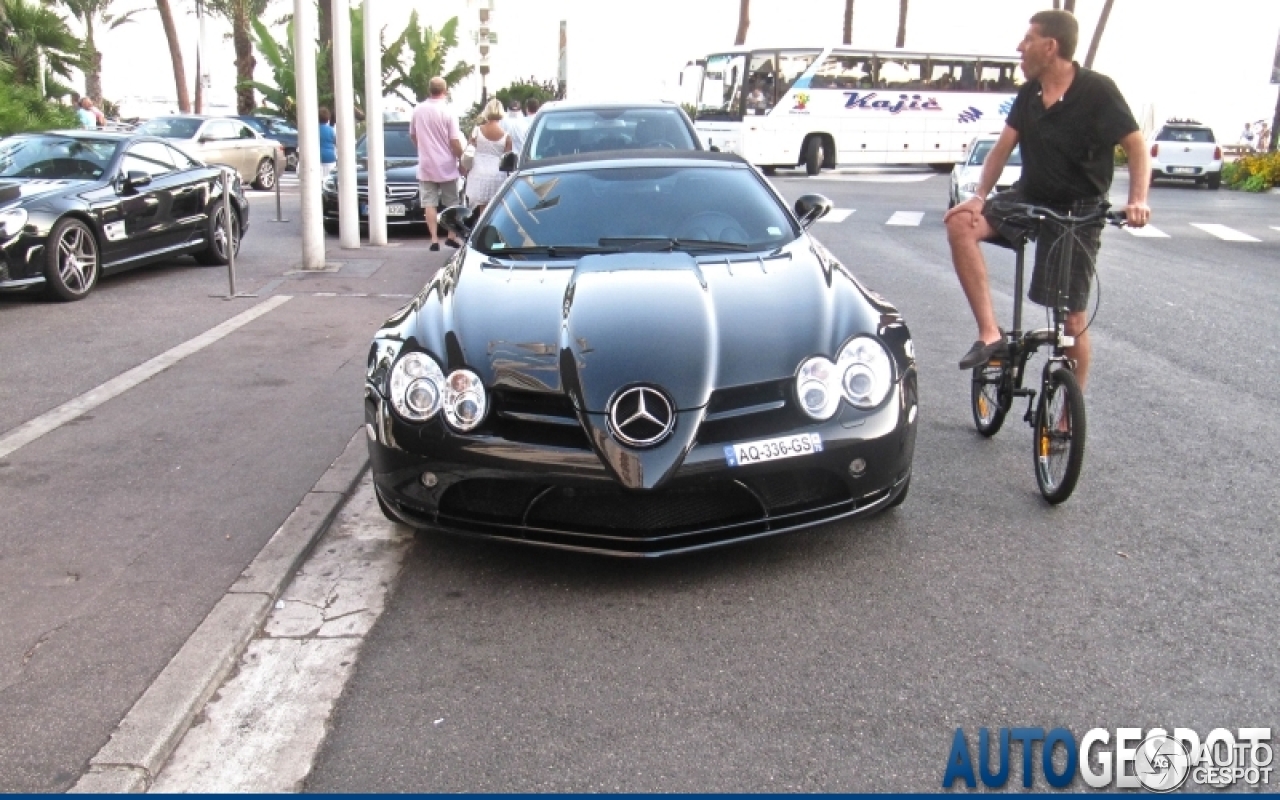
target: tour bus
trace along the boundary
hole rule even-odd
[[[1022,79],[1019,57],[870,50],[837,46],[801,49],[740,49],[713,54],[706,58],[696,106],[695,125],[706,147],[739,154],[771,175],[775,168],[804,165],[809,176],[839,165],[876,164],[929,164],[945,170],[964,158],[966,146],[976,134],[1000,130]]]

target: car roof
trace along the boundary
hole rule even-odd
[[[544,171],[567,171],[576,166],[591,164],[608,167],[641,166],[672,166],[749,167],[748,163],[737,154],[707,151],[658,149],[660,150],[600,151],[552,157],[530,162],[529,166],[520,168],[519,173],[530,173]]]
[[[93,139],[116,142],[140,136],[147,138],[154,138],[147,135],[136,135],[131,132],[121,131],[100,131],[85,129],[63,129],[65,130],[33,131],[16,133],[6,138],[53,136],[71,138]]]
[[[591,101],[581,101],[553,100],[543,104],[539,108],[538,113],[558,111],[593,110],[610,110],[634,108],[639,109],[652,109],[679,110],[679,106],[673,102],[660,100],[624,101],[613,100]]]

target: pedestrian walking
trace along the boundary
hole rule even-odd
[[[977,368],[1005,350],[1006,344],[993,310],[985,261],[979,242],[1013,240],[1018,236],[1016,211],[1008,203],[1033,203],[1077,215],[1088,214],[1107,202],[1114,171],[1113,151],[1118,144],[1127,154],[1130,179],[1126,209],[1128,225],[1142,228],[1151,218],[1147,197],[1150,172],[1146,145],[1130,109],[1112,80],[1073,61],[1079,26],[1073,14],[1058,9],[1036,12],[1018,49],[1027,81],[1017,93],[1002,133],[986,159],[976,194],[944,215],[954,267],[978,326],[979,338],[959,362],[960,369]],[[1067,349],[1082,389],[1086,386],[1090,359],[1086,311],[1102,224],[1079,231],[1072,261],[1061,266],[1071,271],[1066,332],[1076,343]],[[1028,298],[1041,306],[1055,301],[1048,279],[1062,250],[1053,248],[1051,237],[1040,236]],[[1012,188],[987,200],[1015,146],[1021,147],[1022,177]]]
[[[512,137],[502,128],[503,110],[501,102],[495,99],[486,106],[484,116],[485,121],[473,131],[471,143],[475,149],[474,163],[467,175],[466,190],[468,202],[480,210],[492,199],[504,178],[499,169],[502,155],[512,150]]]
[[[1254,134],[1251,123],[1245,122],[1243,130],[1240,135],[1238,142],[1239,146],[1246,150],[1252,151],[1254,148]]]
[[[437,207],[455,205],[459,203],[458,181],[460,177],[458,162],[464,148],[464,140],[457,118],[450,108],[446,97],[447,85],[443,78],[435,77],[429,81],[429,97],[414,108],[409,134],[419,154],[417,171],[420,198],[431,239],[430,249],[437,252],[439,248]],[[448,232],[445,243],[452,247],[459,247],[460,243]]]
[[[330,110],[322,106],[319,110],[319,146],[320,160],[323,172],[328,172],[336,162],[336,132],[331,123],[332,117]]]
[[[510,136],[512,144],[511,151],[518,154],[522,152],[527,135],[533,123],[534,118],[540,107],[540,101],[534,97],[528,97],[524,103],[524,115],[517,119],[506,119],[504,127],[506,131]]]

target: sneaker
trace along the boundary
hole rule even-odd
[[[452,248],[456,249],[460,247],[460,243],[452,239],[446,239],[445,244]]]
[[[988,344],[980,340],[975,341],[969,350],[960,360],[959,365],[960,370],[969,370],[989,362],[992,358],[1005,352],[1007,346],[1004,332],[1001,328],[1001,338],[994,342]]]
[[[440,251],[440,244],[437,242],[431,242],[429,249],[431,251]]]

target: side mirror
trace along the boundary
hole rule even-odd
[[[152,177],[146,172],[135,170],[131,170],[118,178],[120,185],[120,190],[132,190],[144,187],[150,185],[152,181]]]
[[[831,200],[821,195],[812,194],[802,196],[795,201],[795,213],[803,228],[807,229],[812,224],[828,214],[832,208]]]
[[[513,150],[504,154],[501,159],[499,167],[500,171],[508,174],[514,171],[518,168],[519,157]]]
[[[464,205],[455,205],[444,209],[439,216],[439,222],[446,230],[464,239],[469,238],[471,231],[470,223],[473,210]]]

